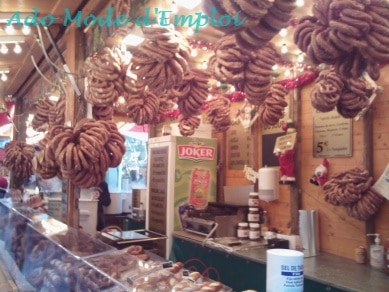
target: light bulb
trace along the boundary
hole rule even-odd
[[[17,43],[16,42],[14,49],[14,53],[19,54],[23,51],[22,50],[21,46]]]
[[[31,31],[31,30],[30,26],[23,25],[22,32],[23,34],[28,35]]]
[[[7,54],[8,52],[8,46],[7,48],[6,44],[2,44],[0,50],[1,53],[3,54]]]
[[[126,100],[124,96],[120,95],[122,96],[119,96],[118,100],[118,104],[125,104]]]
[[[190,27],[188,27],[186,31],[186,33],[188,36],[192,36],[194,34],[194,30]]]
[[[174,1],[172,1],[171,8],[171,12],[175,14],[178,12],[178,8],[176,2]]]
[[[286,28],[282,28],[279,33],[279,34],[281,37],[285,37],[287,34],[287,29]]]
[[[276,64],[272,66],[272,70],[274,71],[278,69],[278,65]]]
[[[7,81],[8,78],[6,74],[4,73],[2,73],[1,78],[1,79],[3,82]]]
[[[291,70],[288,68],[287,68],[284,73],[285,76],[288,77],[291,75]]]
[[[203,61],[202,66],[201,64],[202,69],[207,69],[208,68],[208,64],[207,61]]]
[[[305,4],[304,0],[296,0],[295,3],[297,7],[303,7]]]
[[[298,58],[297,56],[297,60],[300,64],[301,63],[304,61],[304,57],[302,53],[299,53]]]
[[[288,49],[286,45],[287,44],[283,44],[281,48],[281,52],[282,54],[286,54],[288,51]]]
[[[192,49],[194,50],[191,50],[191,55],[192,57],[196,57],[198,54],[197,50],[196,49]]]
[[[15,30],[12,24],[8,25],[7,24],[5,31],[7,34],[12,34],[16,31]]]

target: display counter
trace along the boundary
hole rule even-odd
[[[241,291],[251,289],[258,291],[266,291],[266,247],[243,248],[235,247],[226,247],[213,244],[209,244],[204,241],[204,237],[184,231],[179,231],[174,234],[173,246],[171,256],[171,260],[183,262],[186,268],[193,267],[208,274],[212,278],[222,282],[231,287],[235,291]],[[321,253],[319,255],[304,259],[304,291],[369,291],[380,292],[388,291],[389,277],[384,271],[374,269],[366,265],[357,264],[352,260],[329,254]]]
[[[197,272],[184,270],[182,263],[174,263],[158,256],[138,245],[133,245],[120,250],[100,240],[81,230],[75,229],[44,214],[18,203],[14,203],[8,200],[0,199],[0,261],[1,267],[7,273],[1,273],[4,283],[0,283],[0,287],[7,287],[8,291],[127,291],[197,291],[203,287],[215,291],[232,291],[220,282],[209,279]]]

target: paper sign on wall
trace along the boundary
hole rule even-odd
[[[314,111],[313,120],[313,149],[314,157],[348,157],[352,156],[352,120],[344,118],[335,110],[332,111],[323,113],[324,112]]]
[[[388,200],[389,200],[389,191],[388,193],[389,187],[389,162],[384,171],[380,177],[375,183],[375,184],[371,187],[383,196]]]
[[[287,150],[293,149],[295,144],[296,140],[297,133],[295,131],[294,133],[283,135],[276,138],[276,142],[274,148],[273,153],[282,152],[286,151]]]

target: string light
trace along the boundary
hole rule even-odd
[[[19,54],[23,51],[22,50],[21,46],[17,43],[16,42],[14,49],[14,53]]]
[[[287,34],[287,29],[286,28],[282,28],[279,33],[279,34],[281,37],[285,37]]]
[[[26,35],[30,34],[31,30],[30,26],[23,25],[22,32],[22,33]]]
[[[278,65],[276,64],[272,66],[272,70],[274,71],[278,70]]]
[[[172,1],[171,8],[171,12],[175,14],[178,12],[178,8],[176,2],[174,1]]]
[[[186,33],[188,36],[192,36],[194,34],[194,30],[190,27],[188,27],[186,31]]]
[[[304,0],[296,0],[295,4],[296,4],[297,7],[303,7],[305,4]]]
[[[7,34],[12,34],[16,31],[15,30],[12,24],[11,25],[7,25],[5,31]]]
[[[1,78],[2,81],[4,82],[8,80],[8,78],[6,74],[4,73],[2,73]]]
[[[208,68],[208,65],[207,61],[203,61],[201,67],[201,68],[205,70],[206,69]]]
[[[192,57],[196,57],[198,54],[197,50],[196,49],[192,49],[191,51],[191,55]]]
[[[300,64],[301,63],[304,61],[304,57],[302,53],[300,52],[297,58],[297,60]]]
[[[286,54],[288,51],[288,49],[286,45],[287,44],[283,44],[281,48],[281,52],[282,54]]]
[[[2,44],[0,48],[0,52],[3,54],[7,54],[8,52],[8,46],[7,48],[6,44]]]
[[[126,100],[124,97],[125,96],[120,95],[122,96],[119,96],[118,101],[117,99],[118,104],[122,104],[120,105],[125,104]]]
[[[287,68],[284,73],[285,76],[288,77],[291,75],[291,70],[288,68]]]

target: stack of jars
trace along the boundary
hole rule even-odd
[[[259,200],[258,193],[254,192],[250,192],[248,201],[249,211],[247,217],[247,222],[242,222],[238,223],[238,227],[237,234],[238,239],[247,240],[251,240],[256,241],[260,240],[260,215]]]

